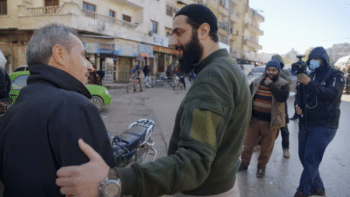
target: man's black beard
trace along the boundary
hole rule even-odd
[[[203,49],[201,45],[200,44],[197,34],[197,31],[193,31],[192,37],[190,42],[184,45],[185,46],[180,46],[176,47],[176,49],[181,48],[183,53],[184,54],[180,57],[179,58],[179,69],[181,73],[187,74],[193,70],[194,66],[193,67],[194,64],[199,62],[200,58],[201,57],[203,53]]]
[[[279,76],[279,74],[275,75],[271,75],[265,74],[265,76],[269,78],[274,82],[276,82]],[[272,76],[272,78],[269,77]]]

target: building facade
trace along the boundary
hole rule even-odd
[[[52,23],[62,24],[77,30],[79,35],[85,46],[87,59],[99,69],[106,70],[106,82],[116,81],[125,82],[129,80],[130,70],[139,60],[141,66],[150,65],[152,74],[165,72],[168,66],[177,64],[177,51],[170,47],[173,18],[178,10],[187,4],[198,3],[208,6],[218,17],[220,43],[229,45],[231,56],[237,59],[244,58],[253,60],[254,56],[246,55],[262,48],[256,43],[262,32],[258,27],[259,23],[263,21],[263,17],[250,10],[248,0],[231,0],[231,4],[226,0],[15,0],[0,0],[0,49],[9,61],[5,68],[10,72],[22,65],[26,65],[26,47],[35,30]]]

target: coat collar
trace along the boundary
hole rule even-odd
[[[84,84],[83,84],[68,73],[59,69],[43,64],[34,64],[29,66],[30,75],[27,80],[27,85],[33,84],[39,82],[46,82],[52,84],[58,88],[79,93],[87,97],[87,98],[91,98],[91,95]]]
[[[229,55],[226,49],[220,49],[212,53],[204,59],[199,62],[195,64],[194,65],[194,71],[197,76],[199,72],[207,65],[213,60],[218,57],[228,57]]]

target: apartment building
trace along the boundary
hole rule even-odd
[[[244,58],[252,62],[257,62],[258,60],[258,50],[262,50],[262,46],[259,43],[259,36],[263,36],[263,32],[260,28],[260,23],[264,21],[264,19],[256,10],[249,8],[247,12],[245,14],[244,37],[243,52]]]
[[[262,35],[251,27],[246,25],[247,10],[249,9],[248,0],[231,0],[231,15],[229,20],[229,0],[224,0],[0,0],[0,49],[9,61],[5,68],[10,72],[19,66],[26,64],[26,47],[35,30],[51,23],[58,23],[76,29],[85,46],[87,59],[99,69],[106,70],[106,82],[121,81],[128,81],[131,67],[135,65],[137,59],[143,65],[147,64],[151,66],[151,73],[165,72],[167,66],[176,64],[177,51],[170,47],[172,26],[175,13],[185,5],[193,3],[201,3],[211,8],[218,18],[220,45],[229,46],[232,57],[237,58],[245,58],[249,52],[259,50],[259,46],[254,48],[253,44],[244,39],[250,36]],[[253,24],[256,18],[253,14],[251,18]],[[228,29],[228,20],[231,24]]]

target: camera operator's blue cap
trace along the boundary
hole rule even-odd
[[[274,59],[272,60],[270,60],[266,65],[266,66],[265,70],[270,67],[275,67],[280,73],[281,68],[280,63],[278,60]]]

